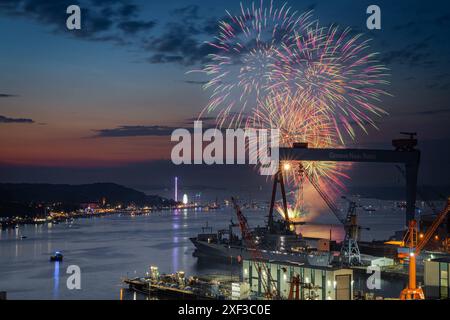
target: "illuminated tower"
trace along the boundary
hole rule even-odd
[[[183,204],[186,205],[189,203],[187,194],[184,194],[183,199]]]
[[[175,189],[174,194],[175,202],[178,202],[178,177],[175,177]]]

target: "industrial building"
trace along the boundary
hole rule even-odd
[[[449,256],[444,258],[441,258],[425,261],[424,272],[425,292],[427,299],[449,299],[450,297],[449,285],[450,279],[450,260]]]
[[[361,255],[361,261],[364,265],[376,267],[383,268],[396,265],[394,259],[385,257],[379,257],[368,255]]]
[[[321,267],[302,265],[291,263],[270,261],[265,263],[270,273],[270,277],[272,284],[272,289],[277,292],[277,296],[281,299],[287,299],[292,298],[293,291],[297,291],[299,300],[353,300],[353,271],[350,269],[345,269],[334,267]],[[261,277],[267,277],[264,272],[258,272],[256,264],[250,260],[244,260],[242,266],[243,281],[249,284],[251,296],[264,296],[264,290],[263,285],[266,280],[261,281]],[[300,279],[297,282],[297,288],[292,288],[295,284],[294,279]]]

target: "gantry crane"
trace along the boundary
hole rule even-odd
[[[341,259],[342,263],[349,266],[360,265],[361,263],[361,255],[357,241],[360,228],[357,222],[357,217],[356,210],[358,206],[356,202],[349,200],[345,197],[341,197],[349,202],[349,207],[346,218],[342,218],[338,209],[327,193],[322,190],[318,181],[306,174],[306,176],[310,182],[325,202],[337,219],[343,224],[345,232],[345,237],[341,249]]]
[[[307,178],[338,220],[344,227],[345,231],[345,237],[341,251],[342,262],[349,266],[361,264],[361,257],[359,248],[357,243],[359,230],[360,228],[357,223],[356,208],[359,206],[354,202],[349,200],[345,197],[341,197],[349,201],[349,209],[346,218],[342,217],[338,209],[331,198],[329,197],[327,193],[323,191],[318,181],[312,177],[308,175],[301,162],[299,162],[299,172]],[[287,213],[287,204],[283,173],[281,167],[274,177],[274,181],[271,204],[269,215],[269,227],[274,226],[273,217],[273,210],[276,198],[277,185],[280,184],[283,202],[283,207],[286,225],[293,224],[296,223],[291,222]]]
[[[266,299],[272,299],[276,297],[276,295],[272,287],[272,280],[271,273],[269,269],[262,253],[259,247],[256,243],[252,233],[250,230],[247,219],[243,214],[236,200],[232,197],[232,202],[234,206],[242,235],[242,238],[252,258],[252,262],[256,269],[258,273],[265,295]]]
[[[287,148],[280,148],[278,153],[280,161],[316,161],[341,162],[378,163],[403,164],[405,166],[406,180],[406,227],[413,218],[415,214],[416,192],[418,172],[421,154],[416,148],[418,141],[415,134],[407,133],[408,138],[392,140],[395,150],[348,149],[317,149],[309,148],[307,144],[295,144],[291,147]]]
[[[282,199],[283,206],[284,220],[286,224],[293,224],[289,217],[288,213],[287,198],[285,188],[283,175],[283,171],[280,166],[280,168],[274,176],[274,180],[272,193],[271,202],[269,213],[269,227],[273,226],[274,222],[273,213],[275,205],[276,199],[277,185],[280,184]],[[318,182],[313,178],[309,176],[303,168],[302,162],[299,162],[299,171],[303,173],[314,187],[340,222],[345,225],[345,220],[340,216],[339,211],[336,207],[333,202],[328,196],[321,188]]]
[[[425,203],[433,212],[436,216],[439,213],[436,207],[432,201],[426,196],[426,193],[424,189],[418,186],[417,189],[417,193],[422,199]],[[405,170],[401,167],[397,165],[395,166],[405,179],[406,179],[406,174]]]
[[[422,199],[428,207],[432,210],[433,214],[434,215],[438,216],[439,212],[434,203],[430,199],[427,195],[427,189],[424,187],[418,187],[417,189],[417,193]],[[450,237],[448,234],[445,240],[444,238],[443,245],[445,251],[450,253]],[[396,166],[396,167],[402,175],[403,177],[407,176],[405,172],[400,166]],[[445,199],[445,196],[435,191],[434,192],[437,196],[443,200]],[[447,222],[447,233],[450,233],[450,216]]]
[[[274,231],[274,211],[278,184],[280,184],[282,199],[283,207],[284,219],[286,226],[289,222],[288,207],[287,203],[287,199],[283,175],[281,166],[274,176],[274,179],[272,192],[270,208],[269,210],[268,225],[270,231]]]
[[[450,211],[450,198],[449,196],[444,210],[440,212],[430,227],[421,239],[419,241],[417,223],[415,219],[411,220],[409,226],[408,230],[403,241],[404,245],[409,247],[409,282],[407,287],[401,292],[400,299],[403,300],[422,300],[426,298],[422,289],[417,287],[416,274],[416,257],[419,256],[422,250],[427,244]]]
[[[343,196],[342,198],[349,202],[349,207],[346,218],[344,226],[345,232],[345,238],[342,244],[341,251],[341,258],[343,263],[348,266],[361,265],[361,255],[358,244],[360,233],[362,227],[358,225],[358,217],[356,212],[357,208],[362,206],[351,200],[350,200]],[[365,228],[365,230],[370,230],[370,228]]]

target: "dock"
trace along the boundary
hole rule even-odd
[[[213,276],[193,277],[185,278],[185,274],[181,271],[174,274],[164,274],[160,275],[157,267],[151,267],[150,275],[145,277],[129,278],[122,279],[122,282],[128,286],[130,290],[146,295],[158,298],[174,298],[184,300],[222,300],[231,295],[231,283],[237,279],[223,276]]]
[[[162,284],[160,285],[152,283],[151,278],[136,278],[132,279],[124,279],[123,282],[128,285],[130,290],[138,292],[142,294],[149,295],[153,295],[157,297],[177,298],[183,300],[212,300],[216,297],[209,295],[205,294],[201,294],[197,291],[191,290],[187,290]]]

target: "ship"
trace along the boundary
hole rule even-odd
[[[54,252],[56,253],[50,257],[50,261],[53,262],[62,262],[63,260],[63,256],[61,252],[57,251],[58,252]]]
[[[264,259],[268,261],[276,261],[315,266],[328,266],[332,264],[334,259],[334,255],[330,250],[330,241],[323,239],[304,238],[301,234],[297,234],[290,225],[281,220],[277,221],[270,219],[266,226],[252,229],[253,238]],[[228,228],[215,232],[208,226],[202,228],[202,232],[190,240],[196,248],[192,256],[205,260],[212,260],[229,263],[233,261],[239,262],[252,258],[252,254],[251,249],[246,246],[244,242],[232,229],[239,225],[235,225],[232,220]],[[317,245],[318,240],[323,240],[321,248],[311,246],[314,241]]]
[[[220,281],[209,279],[206,276],[202,277],[192,277],[186,278],[185,274],[182,270],[174,274],[160,274],[157,267],[151,265],[150,270],[146,277],[130,278],[126,278],[121,281],[128,285],[130,290],[160,299],[173,298],[184,300],[212,300],[216,299],[221,300],[225,299],[225,296],[229,296],[231,293],[229,289],[231,279],[221,279]]]

